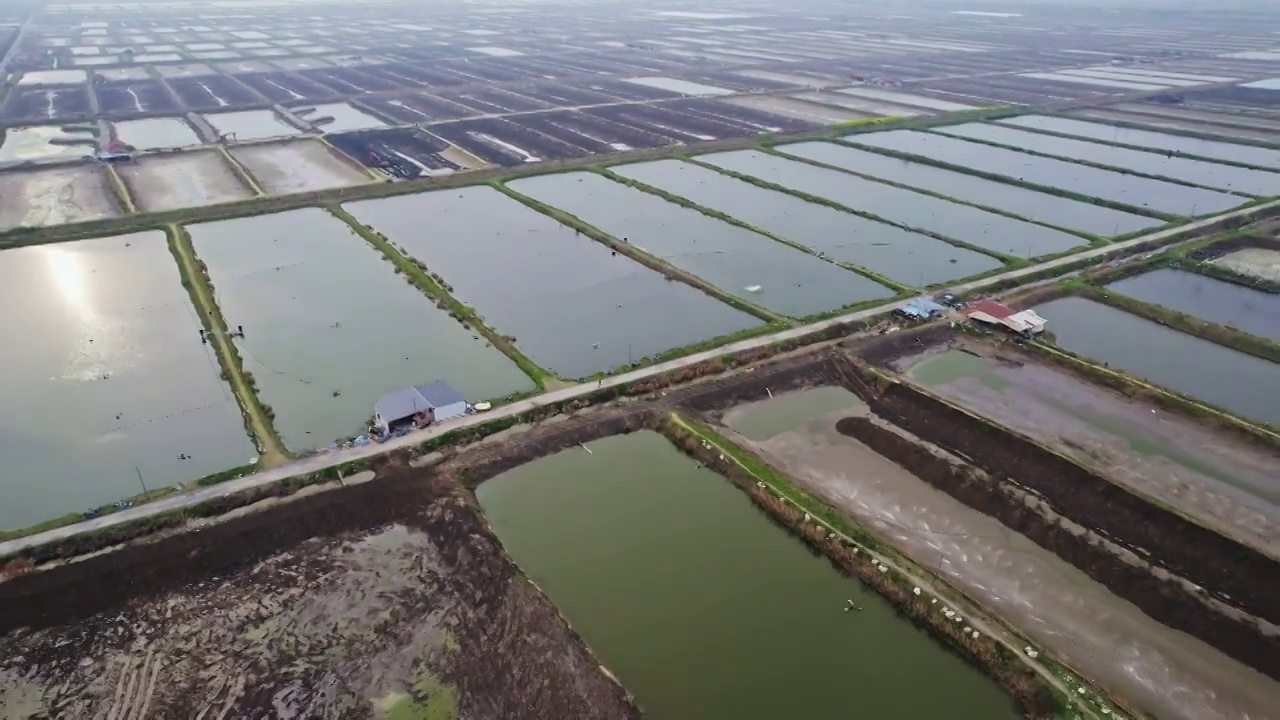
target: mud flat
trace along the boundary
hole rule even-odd
[[[1009,698],[977,671],[918,632],[884,600],[833,569],[781,529],[754,512],[751,500],[719,475],[700,467],[655,432],[601,439],[519,467],[481,484],[476,493],[497,535],[523,570],[546,592],[606,664],[635,695],[651,718],[723,718],[836,717],[855,704],[872,716],[933,717],[951,714],[995,719],[1015,716]],[[841,610],[851,597],[863,610],[856,613]]]
[[[448,482],[419,475],[381,479],[261,513],[239,517],[205,529],[79,563],[75,573],[42,572],[0,584],[8,610],[0,634],[0,708],[13,709],[9,717],[137,717],[480,718],[620,720],[639,717],[623,689],[610,679],[546,598],[518,572],[488,528],[470,496]],[[110,586],[130,585],[127,596]]]
[[[211,205],[250,198],[254,195],[216,151],[194,151],[176,154],[144,156],[132,163],[119,165],[117,169],[142,212],[150,212]]]
[[[641,264],[489,187],[473,187],[349,203],[344,208],[365,224],[388,237],[449,283],[454,296],[474,309],[497,331],[516,338],[518,347],[541,366],[569,379],[612,370],[637,360],[759,326],[760,320]],[[431,232],[422,232],[422,218],[431,218]]]
[[[0,456],[5,460],[0,482],[0,529],[15,529],[118,500],[141,492],[140,476],[151,490],[245,465],[257,454],[245,431],[236,400],[220,375],[217,358],[199,339],[200,322],[191,305],[163,233],[150,232],[0,251],[0,320],[10,340],[0,344]]]
[[[1065,297],[1035,308],[1047,319],[1056,343],[1067,350],[1175,391],[1186,394],[1247,419],[1269,424],[1280,424],[1280,366],[1172,329],[1100,303],[1077,297]]]
[[[1214,264],[1244,275],[1274,282],[1280,282],[1280,250],[1265,248],[1245,248],[1225,255],[1215,260]]]
[[[1280,557],[1280,483],[1273,470],[1280,465],[1280,455],[1141,400],[1125,397],[1087,382],[1068,371],[1044,364],[1032,356],[961,339],[895,360],[893,366],[940,396],[1059,451],[1111,480],[1195,519],[1198,523],[1275,557]]]
[[[246,168],[264,190],[275,195],[353,186],[372,182],[370,176],[348,161],[337,156],[320,142],[304,140],[296,142],[235,146],[229,150],[230,154]]]
[[[816,405],[811,420],[763,441],[738,440],[786,472],[806,488],[895,545],[908,556],[1002,616],[1056,656],[1086,674],[1128,705],[1161,718],[1233,720],[1243,717],[1272,718],[1278,683],[1188,636],[1161,625],[1031,540],[927,483],[859,441],[836,429],[838,419],[856,417],[909,444],[915,439],[872,418],[857,397],[846,394],[847,411],[829,412],[829,397]],[[723,416],[730,425],[761,423],[760,415],[771,413],[770,401],[737,407]],[[960,462],[936,450],[939,463]],[[785,395],[772,402],[791,402]],[[795,425],[794,411],[786,425]]]
[[[53,159],[74,159],[92,155],[95,149],[97,139],[94,134],[87,132],[67,132],[61,126],[53,125],[26,127],[12,127],[4,130],[3,140],[0,144],[0,163]]]
[[[252,374],[264,402],[273,407],[277,427],[287,447],[295,451],[320,448],[338,439],[361,434],[378,398],[400,388],[445,379],[472,403],[530,389],[532,383],[507,357],[439,310],[345,223],[320,209],[309,208],[286,212],[188,226],[197,256],[204,262],[220,308],[229,327],[243,326],[244,336],[236,341],[246,369]]]
[[[93,166],[72,166],[0,173],[0,231],[20,227],[42,227],[114,217],[120,213],[105,177]]]

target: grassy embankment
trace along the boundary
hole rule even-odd
[[[1131,150],[1160,154],[1169,154],[1166,150],[1122,142],[1112,139],[1077,136],[1047,128],[1031,128],[1020,126],[1013,126],[1018,128],[1061,139],[1091,142]],[[1264,165],[1255,165],[1242,161],[1204,156],[1186,152],[1173,151],[1171,157],[1188,159],[1268,172],[1274,172],[1276,168]],[[1184,132],[1161,128],[1141,127],[1136,129],[1157,132],[1167,135],[1195,137],[1193,138],[1226,143],[1223,137],[1190,135]],[[1264,143],[1260,141],[1251,142],[1243,140],[1238,143],[1234,141],[1230,144],[1260,145],[1266,147],[1277,147],[1277,145]],[[1120,123],[1108,121],[1104,124],[1119,127],[1130,127],[1132,123]],[[1084,118],[1069,118],[1092,122],[1100,122]]]
[[[1194,183],[1187,180],[1150,173],[1114,165],[1108,165],[1089,160],[1054,155],[1040,151],[1027,149],[1013,144],[1004,144],[987,139],[952,136],[944,136],[986,146],[1006,150],[1012,150],[1030,156],[1059,161],[1065,160],[1075,164],[1136,177],[1160,181],[1215,192],[1224,192],[1221,188]],[[1242,204],[1257,196],[1248,195],[1242,195]]]
[[[218,145],[217,150],[221,155],[226,163],[232,170],[241,183],[253,193],[255,197],[263,197],[268,194],[248,169],[237,159],[229,152],[225,145]]]
[[[734,482],[769,514],[801,536],[808,544],[878,591],[903,615],[983,670],[1019,701],[1025,710],[1032,704],[1041,712],[1048,710],[1055,717],[1103,717],[1101,710],[1112,706],[1091,684],[1041,650],[1034,660],[1020,650],[1035,645],[972,600],[790,480],[780,472],[703,423],[683,415],[671,414],[662,422],[661,431],[680,449],[708,460],[722,455],[729,464],[731,481],[735,470],[745,474],[751,483]],[[979,638],[968,633],[942,614],[945,607],[954,608],[966,617],[980,619],[998,636]],[[929,594],[938,593],[945,603],[931,604]],[[1086,694],[1070,693],[1066,688],[1091,688]],[[915,589],[925,582],[929,585],[918,596]]]
[[[635,261],[660,273],[669,279],[690,285],[733,307],[779,327],[795,326],[794,321],[756,304],[730,294],[694,275],[678,268],[654,256],[639,250],[628,242],[624,242],[567,212],[548,205],[510,188],[503,183],[493,182],[492,186],[504,194],[533,209]]]
[[[1080,237],[1085,241],[1081,245],[1087,244],[1097,246],[1109,244],[1110,240],[1101,236],[1066,227],[1057,226],[1034,217],[1020,215],[1007,210],[957,198],[940,192],[916,187],[884,177],[862,173],[855,168],[850,168],[810,158],[791,155],[780,149],[784,145],[773,145],[764,150],[770,154],[784,158],[850,174],[877,183],[940,199],[953,204],[962,205],[1030,223]],[[838,140],[837,145],[871,153],[879,153],[878,149],[851,144]]]
[[[1127,395],[1160,405],[1214,424],[1271,450],[1280,450],[1280,428],[1241,418],[1230,412],[1184,394],[1165,388],[1103,365],[1090,358],[1084,357],[1053,343],[1050,336],[1028,344],[1029,348],[1046,360],[1072,371],[1084,378]]]
[[[778,235],[727,214],[704,206],[687,199],[646,183],[613,172],[611,168],[596,166],[593,170],[611,180],[658,197],[683,207],[697,211],[707,216],[769,238],[868,278],[895,291],[898,296],[907,297],[915,293],[913,288],[890,279],[861,266],[836,260],[802,244]]]
[[[916,154],[882,148],[864,148],[860,146],[853,146],[862,149],[868,149],[883,155],[939,167],[945,169],[1039,192],[1136,215],[1152,217],[1171,223],[1185,220],[1183,216],[1160,212],[1147,208],[1140,208],[1105,199],[1028,182],[1019,178],[971,168]]]
[[[285,464],[291,457],[274,428],[272,409],[259,400],[252,374],[244,370],[243,362],[229,334],[229,329],[216,303],[214,290],[205,266],[196,254],[189,235],[183,227],[172,225],[166,228],[170,249],[178,263],[184,286],[187,290],[218,357],[225,380],[230,384],[239,404],[247,426],[261,453],[260,463],[267,468]]]
[[[1236,329],[1200,319],[1178,311],[1149,303],[1095,285],[1083,284],[1074,288],[1075,294],[1113,307],[1178,331],[1198,337],[1274,363],[1280,363],[1280,344]]]
[[[117,203],[124,213],[132,215],[137,213],[138,209],[126,184],[114,165],[107,164],[102,168],[107,184]]]
[[[689,150],[688,146],[674,145],[601,155],[553,160],[513,168],[492,167],[461,173],[396,182],[376,183],[291,194],[259,197],[207,206],[147,213],[47,227],[14,228],[0,233],[0,248],[64,241],[131,232],[171,224],[188,224],[279,212],[306,207],[325,207],[329,204],[410,194],[429,190],[506,182],[523,177],[587,168],[604,162],[619,163],[679,157]],[[769,143],[831,139],[844,134],[885,129],[922,129],[934,125],[998,118],[1020,114],[1018,110],[1007,108],[991,108],[952,115],[893,119],[851,127],[830,126],[793,134],[773,134],[713,141],[697,145],[698,153],[741,149],[761,149]]]
[[[487,341],[506,355],[533,381],[539,391],[553,389],[562,383],[554,375],[536,364],[515,346],[514,339],[502,335],[487,325],[474,310],[454,297],[446,281],[431,271],[425,264],[409,255],[401,252],[383,234],[361,223],[337,203],[325,205],[326,210],[345,223],[356,233],[376,249],[395,266],[397,272],[401,273],[455,320],[484,337]]]
[[[1028,266],[1029,262],[1021,258],[984,248],[927,230],[881,217],[865,210],[858,209],[821,197],[803,191],[790,188],[760,178],[724,168],[701,161],[697,155],[683,157],[688,161],[705,168],[768,190],[788,194],[803,200],[911,232],[931,237],[949,245],[961,248],[995,258],[1003,262],[1004,266],[974,277],[979,278],[989,274],[997,274],[1019,267]],[[937,283],[927,288],[940,288],[954,283],[949,281],[945,283]],[[808,163],[820,167],[816,163]]]

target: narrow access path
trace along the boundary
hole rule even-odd
[[[922,575],[903,567],[893,559],[871,550],[819,517],[816,508],[810,507],[788,494],[785,489],[774,486],[767,477],[761,477],[737,459],[734,453],[719,444],[716,439],[707,437],[685,422],[677,412],[668,416],[683,428],[714,447],[752,477],[768,486],[784,501],[805,512],[811,520],[882,564],[891,568],[920,588],[922,592],[941,599],[960,597],[973,609],[988,612],[961,592],[930,575]],[[1024,650],[1029,644],[1002,623],[994,624],[965,611],[965,623],[1002,645],[1066,697],[1074,707],[1088,717],[1097,717],[1098,713],[1090,706],[1061,678],[1050,669],[1026,655]],[[945,591],[939,591],[937,585],[944,587]],[[844,513],[836,512],[844,518]]]
[[[201,317],[208,330],[206,334],[213,346],[243,413],[248,419],[254,437],[261,448],[263,463],[268,466],[287,466],[289,455],[237,360],[237,352],[232,343],[226,324],[213,299],[210,286],[199,266],[191,240],[182,227],[171,225],[168,229],[169,240],[178,256],[183,277],[189,282],[197,312]],[[150,508],[149,504],[134,509]],[[187,497],[185,493],[171,497]]]
[[[545,404],[572,400],[586,396],[601,388],[628,384],[726,355],[756,349],[786,340],[799,338],[840,324],[859,322],[883,313],[900,300],[876,307],[763,336],[752,338],[593,382],[567,387],[497,408],[490,412],[475,414],[430,427],[384,443],[339,450],[298,460],[242,478],[174,495],[105,516],[0,543],[0,558],[11,556],[33,547],[172,511],[186,508],[248,489],[268,485],[286,478],[310,473],[419,444],[443,433],[483,424],[499,418],[515,416]],[[1280,200],[1243,209],[1144,235],[1131,239],[950,287],[951,292],[963,294],[1082,260],[1122,254],[1143,243],[1205,228],[1226,218],[1236,217],[1245,218],[1280,207]]]

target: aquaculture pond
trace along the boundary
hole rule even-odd
[[[276,427],[288,448],[296,451],[324,447],[336,439],[360,434],[373,414],[373,405],[385,392],[443,378],[472,401],[496,398],[534,387],[511,360],[437,307],[343,221],[317,208],[188,226],[197,255],[207,266],[219,308],[230,329],[243,328],[244,337],[235,340],[246,370],[252,373],[262,400],[274,409]]]
[[[148,118],[124,121],[114,123],[114,129],[117,139],[139,150],[163,149],[189,147],[200,144],[201,140],[194,130],[181,119],[173,117]]]
[[[1175,156],[1171,153],[1130,149],[1098,142],[1060,137],[1012,127],[974,123],[937,128],[937,132],[963,138],[985,141],[1047,155],[1177,180],[1202,186],[1261,196],[1280,195],[1280,174],[1264,171]]]
[[[617,174],[684,198],[708,209],[715,210],[840,261],[860,266],[895,281],[910,285],[932,285],[986,272],[1001,266],[1000,261],[991,256],[950,245],[938,239],[872,220],[780,192],[766,189],[701,166],[676,160],[661,160],[610,168]]]
[[[1015,717],[1009,699],[978,672],[905,621],[874,593],[844,576],[758,512],[747,498],[720,476],[701,468],[654,432],[602,439],[528,464],[483,483],[476,493],[495,532],[525,573],[544,590],[609,669],[616,674],[654,720],[722,718],[843,717],[853,708],[869,717]],[[863,610],[845,613],[850,598]]]
[[[1196,398],[1246,418],[1271,424],[1280,424],[1280,366],[1172,329],[1097,302],[1077,297],[1066,297],[1035,308],[1046,319],[1057,344],[1070,351],[1106,363],[1111,367]]]
[[[950,202],[925,194],[876,182],[848,173],[753,150],[745,150],[698,156],[699,161],[820,198],[910,227],[966,242],[977,247],[1022,258],[1054,253],[1085,242],[1083,238],[1042,226],[966,205]]]
[[[862,276],[787,245],[587,171],[520,179],[508,184],[511,189],[563,211],[678,268],[694,274],[729,293],[783,314],[800,317],[818,314],[860,302],[892,296],[892,291]]]
[[[1261,167],[1280,169],[1280,150],[1252,145],[1230,143],[1140,129],[1135,129],[1073,119],[1034,115],[1001,120],[998,124],[1014,126],[1131,146],[1151,148],[1155,150],[1238,163]]]
[[[1109,285],[1109,289],[1145,302],[1157,305],[1207,321],[1231,327],[1271,340],[1280,341],[1280,296],[1194,273],[1172,269],[1161,269],[1117,281]]]
[[[381,233],[443,277],[457,298],[474,309],[497,331],[510,337],[535,363],[564,377],[577,378],[612,369],[632,361],[760,325],[762,321],[683,283],[671,281],[658,272],[632,260],[493,189],[481,186],[356,202],[344,208],[364,224]],[[423,217],[432,218],[424,232]]]
[[[236,399],[221,376],[213,350],[200,341],[201,326],[161,231],[134,234],[0,251],[0,317],[7,339],[0,347],[0,456],[5,462],[0,483],[0,529],[13,529],[131,496],[229,469],[252,462],[257,453],[247,434]]]
[[[1102,236],[1112,236],[1148,229],[1163,224],[1161,220],[994,181],[943,168],[832,143],[808,142],[779,146],[776,150],[864,175],[921,189],[1059,227]],[[1045,249],[1065,250],[1080,244],[1082,240],[1065,234],[1055,243],[1045,243]]]
[[[861,146],[894,151],[969,169],[1007,177],[1040,186],[1108,200],[1135,208],[1185,216],[1217,213],[1245,203],[1249,198],[1134,175],[1026,153],[939,134],[903,130],[847,136],[846,141]]]

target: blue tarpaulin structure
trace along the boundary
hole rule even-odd
[[[943,315],[947,310],[946,306],[924,297],[910,299],[897,308],[897,312],[913,319],[927,319]]]

